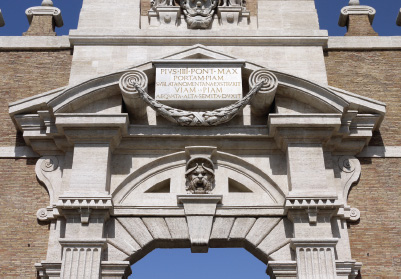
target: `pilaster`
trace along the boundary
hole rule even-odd
[[[55,27],[63,27],[63,21],[60,9],[53,7],[53,2],[50,0],[44,0],[41,6],[34,7],[28,8],[25,12],[30,25],[29,30],[22,35],[27,36],[56,36]]]
[[[104,249],[106,244],[106,240],[102,239],[90,238],[91,239],[67,240],[59,240],[63,248],[63,257],[61,269],[61,279],[73,278],[85,278],[96,279],[100,278],[101,271],[100,270],[102,253]]]
[[[347,26],[347,32],[344,36],[377,36],[378,34],[373,30],[372,25],[376,12],[376,10],[372,7],[359,5],[359,1],[354,1],[350,0],[349,6],[342,8],[338,24],[342,27]]]
[[[336,277],[335,248],[338,239],[321,239],[317,240],[307,239],[300,239],[296,238],[291,241],[292,248],[296,251],[297,265],[298,278],[302,279],[307,278],[314,278],[335,279]]]

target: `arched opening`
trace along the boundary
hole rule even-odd
[[[266,279],[270,278],[266,273],[266,265],[243,248],[219,248],[209,249],[209,253],[191,253],[190,249],[156,249],[131,266],[132,274],[127,278],[132,279],[186,279],[220,278],[241,279],[246,278],[259,279]]]

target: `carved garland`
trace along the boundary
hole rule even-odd
[[[132,81],[134,86],[142,99],[151,107],[161,115],[170,121],[178,124],[182,126],[216,126],[230,121],[234,116],[249,103],[252,98],[263,86],[265,82],[262,80],[254,87],[250,91],[244,98],[229,106],[210,111],[200,112],[195,112],[177,109],[166,105],[164,105],[150,97],[136,82]]]

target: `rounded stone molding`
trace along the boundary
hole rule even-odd
[[[358,0],[350,0],[348,5],[350,6],[359,5],[360,5],[360,1]]]
[[[135,84],[142,88],[147,88],[148,83],[148,79],[146,74],[144,72],[137,70],[133,70],[123,74],[120,79],[119,82],[120,89],[125,93],[130,94],[138,94],[138,92],[134,85]]]
[[[257,83],[264,82],[262,87],[261,88],[258,93],[261,94],[266,94],[270,93],[275,92],[278,86],[278,80],[276,76],[271,72],[265,69],[262,69],[255,71],[250,75],[249,80],[249,85],[252,89]]]
[[[51,172],[57,169],[59,164],[57,157],[53,156],[49,156],[44,158],[41,164],[41,169],[46,172]]]
[[[348,173],[354,172],[356,167],[354,163],[350,159],[350,157],[346,156],[341,156],[338,161],[338,165],[341,170],[342,171]]]
[[[48,6],[53,7],[53,2],[50,0],[43,0],[41,5],[44,6]]]
[[[360,218],[360,211],[356,208],[351,208],[350,213],[350,221],[358,221]]]
[[[47,221],[48,219],[47,211],[46,208],[41,208],[37,211],[36,215],[38,220],[43,221]]]

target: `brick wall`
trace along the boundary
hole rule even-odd
[[[350,239],[353,259],[364,263],[360,277],[364,279],[375,278],[400,278],[401,270],[401,247],[400,243],[401,227],[400,219],[401,203],[401,158],[369,159],[361,158],[362,172],[361,178],[357,186],[353,187],[349,196],[349,205],[358,208],[361,212],[361,221],[357,224],[350,224]],[[401,78],[401,66],[401,51],[328,51],[325,58],[328,75],[329,84],[355,93],[387,103],[387,114],[379,132],[376,132],[369,145],[401,146]]]
[[[59,51],[28,51],[6,52],[0,52],[0,142],[0,146],[4,146],[25,145],[21,135],[16,135],[16,130],[12,122],[8,113],[8,104],[12,102],[67,85],[68,83],[72,57],[70,50],[61,50]]]
[[[38,224],[36,213],[38,209],[46,207],[49,203],[49,197],[47,192],[37,181],[35,171],[36,160],[28,159],[0,159],[0,188],[1,192],[0,205],[0,278],[36,278],[35,263],[45,259],[49,234],[47,224]],[[16,134],[16,130],[8,114],[8,104],[15,101],[63,86],[68,84],[69,75],[72,57],[69,49],[60,51],[30,51],[0,52],[0,146],[6,146],[25,145],[22,136]]]
[[[46,255],[49,232],[48,224],[38,224],[36,213],[38,209],[46,207],[49,203],[49,196],[45,189],[37,181],[35,173],[35,166],[36,160],[28,159],[0,159],[0,187],[1,191],[0,206],[0,278],[36,278],[35,263],[46,259]]]
[[[374,158],[360,158],[362,169],[361,178],[357,186],[353,187],[350,193],[348,202],[350,206],[359,208],[361,214],[361,218],[358,224],[350,224],[349,229],[352,255],[354,259],[363,263],[361,278],[365,279],[374,278],[399,279],[401,272],[401,244],[400,240],[401,234],[401,203],[400,199],[401,195],[401,158],[388,158],[384,159]]]
[[[329,51],[325,57],[329,85],[333,86],[386,103],[387,107],[387,111],[385,119],[381,126],[380,132],[376,132],[369,145],[378,145],[401,146],[401,66],[401,51]]]
[[[348,20],[347,31],[346,36],[378,36],[378,35],[374,30],[370,23],[368,15],[349,15]]]

